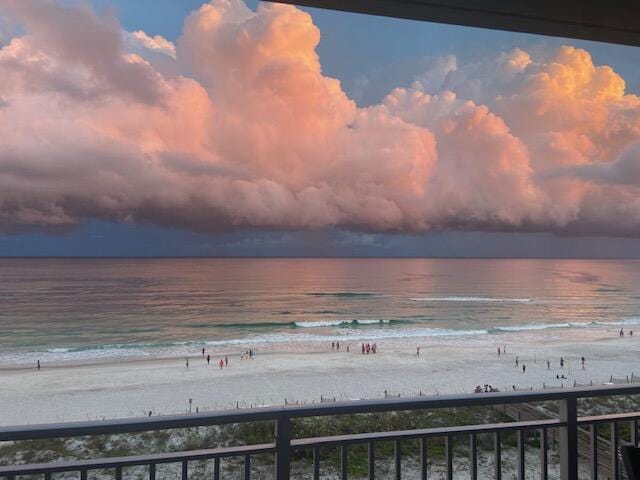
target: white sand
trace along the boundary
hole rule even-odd
[[[504,390],[514,385],[540,387],[544,384],[561,385],[555,374],[565,374],[568,378],[562,381],[566,387],[575,381],[605,383],[612,374],[617,377],[640,373],[640,331],[636,337],[619,339],[614,331],[581,331],[579,339],[575,333],[558,330],[542,333],[522,333],[466,340],[454,339],[414,339],[404,342],[379,342],[377,355],[361,355],[359,345],[351,344],[351,352],[346,353],[344,343],[340,352],[332,352],[330,345],[309,345],[310,353],[300,353],[300,345],[294,351],[258,350],[255,360],[242,360],[230,350],[216,352],[210,366],[198,355],[191,356],[189,369],[185,368],[184,358],[135,360],[85,365],[43,365],[42,370],[8,367],[0,369],[0,425],[9,425],[137,416],[146,415],[151,410],[154,415],[187,412],[189,406],[188,399],[193,398],[193,409],[207,410],[242,407],[300,401],[319,401],[321,396],[342,399],[381,398],[384,391],[405,395],[472,392],[476,384],[490,384]],[[214,363],[225,353],[229,353],[230,365],[222,370]],[[513,366],[516,354],[527,367],[526,374]],[[497,358],[497,341],[507,345],[507,354]],[[580,355],[587,357],[585,371],[580,366]],[[565,357],[565,369],[559,369],[559,356]],[[416,345],[421,345],[420,358],[415,356]],[[552,360],[552,370],[547,370],[546,359]]]

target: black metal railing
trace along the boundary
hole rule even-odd
[[[291,459],[294,452],[305,451],[313,454],[312,474],[314,479],[320,478],[322,448],[338,448],[341,479],[348,479],[348,449],[355,445],[365,445],[368,452],[368,478],[374,479],[376,471],[376,444],[380,442],[394,442],[393,468],[396,480],[402,478],[402,441],[418,439],[421,478],[427,479],[428,439],[444,438],[444,469],[447,480],[452,478],[455,464],[453,442],[465,437],[469,443],[469,475],[472,480],[478,478],[478,435],[493,435],[494,478],[502,478],[502,448],[504,435],[509,432],[516,433],[516,476],[524,480],[526,471],[525,448],[526,436],[534,434],[539,438],[540,479],[547,479],[549,469],[548,454],[550,435],[557,448],[561,480],[578,479],[579,457],[589,463],[591,479],[598,479],[604,467],[607,477],[616,480],[621,478],[619,449],[620,443],[619,424],[628,422],[630,429],[628,441],[637,446],[639,412],[579,417],[578,400],[584,398],[640,394],[640,384],[575,388],[558,391],[519,391],[382,400],[356,401],[298,406],[272,407],[159,417],[5,427],[0,428],[0,442],[49,439],[110,434],[121,434],[207,426],[272,421],[275,425],[275,435],[271,443],[187,451],[43,463],[0,466],[0,476],[12,480],[24,475],[39,475],[48,480],[56,473],[77,472],[78,478],[85,480],[89,471],[111,469],[115,479],[122,479],[123,467],[146,467],[150,480],[156,480],[156,466],[163,464],[177,464],[181,466],[181,478],[189,479],[189,463],[196,461],[213,461],[213,479],[220,480],[220,460],[231,457],[244,459],[244,479],[251,480],[251,457],[262,454],[272,454],[275,460],[274,477],[279,480],[291,479]],[[499,423],[374,432],[306,438],[292,438],[292,421],[301,418],[450,408],[526,404],[530,402],[558,402],[557,417]],[[597,436],[604,423],[610,426],[609,440]],[[608,456],[609,464],[603,465],[603,455]]]

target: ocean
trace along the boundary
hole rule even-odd
[[[419,338],[441,339],[458,344],[479,340],[500,343],[500,335],[543,332],[570,340],[580,329],[618,330],[640,324],[640,260],[481,259],[355,259],[155,258],[151,259],[0,259],[0,366],[33,363],[37,359],[48,362],[90,362],[132,357],[177,356],[197,352],[202,348],[301,348],[318,342],[405,341],[417,344]]]

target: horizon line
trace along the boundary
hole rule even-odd
[[[476,259],[497,260],[640,260],[640,256],[630,257],[564,256],[454,256],[398,255],[392,256],[370,255],[258,255],[104,255],[100,256],[94,255],[0,255],[0,260],[15,259],[138,259],[429,259],[472,260]]]

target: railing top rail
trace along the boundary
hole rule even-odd
[[[209,449],[141,455],[136,455],[120,457],[110,457],[98,459],[63,461],[5,466],[0,466],[0,476],[12,476],[31,475],[46,472],[69,472],[85,470],[95,470],[121,467],[168,463],[203,460],[219,457],[225,457],[271,453],[275,452],[275,444],[271,443]]]
[[[604,423],[618,422],[628,420],[636,420],[640,419],[640,412],[632,412],[620,413],[597,415],[578,417],[578,423],[581,424]]]
[[[130,418],[109,420],[0,427],[0,441],[39,439],[140,432],[272,420],[282,417],[290,418],[383,412],[409,410],[483,406],[542,401],[555,401],[570,398],[579,398],[633,394],[640,394],[640,384],[572,388],[556,391],[541,390],[498,392],[475,394],[440,395],[438,396],[338,402],[331,404],[311,404],[299,406],[269,407],[154,417]]]
[[[306,438],[293,440],[291,444],[293,448],[302,449],[318,446],[324,446],[400,440],[431,437],[438,437],[471,434],[477,434],[508,431],[541,429],[562,427],[567,424],[557,419],[500,423],[492,424],[465,425],[420,429],[374,432]]]

